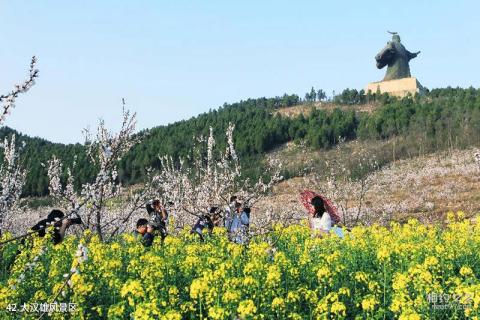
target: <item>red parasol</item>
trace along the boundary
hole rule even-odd
[[[334,224],[338,224],[340,221],[340,216],[339,216],[337,208],[335,207],[331,201],[322,195],[314,192],[310,190],[305,190],[300,192],[300,200],[301,202],[308,211],[309,213],[313,214],[315,211],[313,205],[311,204],[311,200],[315,197],[320,197],[323,201],[325,205],[325,208],[329,214],[332,220],[333,225]]]

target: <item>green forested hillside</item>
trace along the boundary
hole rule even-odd
[[[144,140],[132,150],[122,162],[120,174],[126,182],[136,182],[144,176],[146,167],[159,167],[158,155],[186,156],[192,149],[194,142],[192,137],[200,134],[207,135],[210,125],[214,128],[217,143],[222,147],[225,142],[224,134],[229,122],[236,124],[234,138],[237,151],[244,163],[244,169],[258,168],[259,156],[273,148],[290,140],[308,138],[314,148],[328,147],[336,143],[339,136],[353,137],[358,120],[353,110],[348,112],[337,110],[332,113],[316,110],[307,118],[290,119],[272,114],[273,109],[267,105],[263,99],[250,99],[235,104],[225,105],[217,110],[206,113],[185,121],[178,122],[172,125],[157,127],[141,133]]]
[[[3,143],[4,137],[9,137],[14,133],[16,136],[16,143],[17,147],[20,151],[20,161],[22,165],[27,171],[27,177],[24,189],[24,195],[33,195],[37,196],[47,194],[48,190],[47,161],[54,155],[62,159],[66,165],[71,166],[76,155],[76,166],[75,172],[78,177],[76,184],[77,187],[92,177],[96,170],[87,160],[87,158],[84,146],[80,144],[67,144],[53,143],[42,138],[26,136],[8,127],[2,127],[0,130],[0,138]]]
[[[194,141],[192,137],[200,134],[207,135],[209,126],[213,126],[218,144],[225,143],[223,136],[229,122],[235,123],[236,127],[234,138],[238,154],[243,161],[243,168],[248,176],[261,171],[261,160],[264,153],[288,141],[298,141],[303,140],[313,149],[328,148],[334,146],[340,138],[369,140],[386,139],[394,136],[401,135],[421,146],[426,153],[447,148],[459,148],[472,145],[480,145],[480,89],[445,88],[432,90],[422,97],[398,99],[385,95],[379,96],[374,95],[362,96],[354,90],[346,90],[332,100],[352,107],[329,111],[313,109],[308,116],[300,115],[294,118],[283,117],[273,113],[274,109],[304,103],[309,103],[316,98],[310,98],[303,102],[295,95],[272,98],[251,99],[231,104],[225,104],[219,108],[192,118],[169,125],[156,127],[139,133],[143,141],[133,148],[120,164],[120,179],[127,184],[137,183],[145,177],[145,169],[149,167],[160,168],[159,155],[185,156],[191,151]],[[69,165],[77,155],[77,165],[73,171],[78,178],[77,185],[86,182],[94,173],[96,169],[86,159],[84,147],[79,144],[71,145],[55,144],[39,138],[31,138],[21,134],[17,141],[27,142],[21,153],[21,158],[28,170],[27,184],[24,191],[25,195],[45,195],[48,190],[46,168],[42,166],[54,154]],[[376,99],[378,106],[372,113],[361,113],[356,111],[355,105],[367,102]],[[13,133],[13,129],[1,128],[0,138]]]

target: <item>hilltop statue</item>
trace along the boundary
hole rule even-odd
[[[392,36],[392,40],[388,42],[386,46],[375,56],[376,65],[379,70],[388,65],[386,75],[382,81],[369,83],[365,88],[365,92],[385,94],[386,93],[393,96],[404,97],[408,95],[422,94],[426,91],[421,85],[416,78],[411,76],[409,65],[409,61],[414,58],[417,57],[420,51],[413,53],[410,52],[401,44],[400,37],[396,32],[389,32]]]
[[[382,69],[386,65],[388,65],[386,74],[383,81],[399,79],[411,77],[409,65],[409,61],[417,56],[420,52],[420,51],[413,53],[409,52],[401,43],[400,37],[397,32],[389,32],[392,36],[392,41],[389,41],[385,47],[375,56],[376,63],[377,69]]]

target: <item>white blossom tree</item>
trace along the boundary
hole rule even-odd
[[[67,182],[65,186],[61,185],[62,162],[54,156],[49,162],[48,169],[50,194],[70,207],[72,211],[78,212],[84,223],[84,227],[93,230],[102,240],[105,234],[105,227],[112,226],[112,221],[120,220],[118,216],[112,217],[112,213],[106,209],[109,202],[121,197],[123,189],[118,179],[117,166],[122,157],[137,143],[138,139],[134,134],[136,122],[136,114],[131,114],[125,107],[125,103],[123,99],[123,119],[121,128],[118,133],[113,133],[107,129],[103,120],[101,120],[94,137],[87,128],[84,132],[86,140],[85,144],[92,165],[97,166],[99,170],[92,182],[85,183],[77,195],[73,187],[75,179],[72,174],[72,168],[67,168]],[[130,204],[140,202],[138,194],[133,201],[129,201]]]
[[[25,182],[26,172],[19,164],[18,153],[15,144],[15,135],[13,135],[10,140],[5,138],[3,145],[3,152],[4,156],[3,163],[0,168],[0,184],[1,188],[0,201],[0,235],[3,229],[4,220],[8,220],[9,216],[11,216],[13,212],[12,211],[17,205]]]
[[[63,165],[60,159],[58,159],[55,155],[48,162],[47,174],[49,178],[49,193],[52,198],[61,204],[63,202],[73,209],[77,207],[79,202],[79,198],[75,192],[74,187],[74,178],[72,174],[71,168],[67,168],[67,182],[64,188],[62,185],[61,180],[63,169]],[[76,161],[74,160],[73,166],[75,166]]]
[[[372,186],[374,182],[371,172],[378,170],[379,166],[374,153],[364,148],[357,146],[353,147],[349,156],[351,161],[351,164],[346,163],[345,159],[341,154],[341,150],[345,145],[345,139],[341,138],[336,148],[336,155],[325,162],[327,170],[326,182],[317,187],[322,192],[336,204],[340,211],[344,225],[357,224],[361,221],[366,222],[368,213],[364,207],[366,193]],[[314,175],[316,181],[323,181],[320,177]],[[357,140],[354,144],[358,144]]]
[[[25,93],[35,84],[35,80],[38,76],[39,72],[36,68],[37,59],[34,55],[31,60],[29,74],[28,78],[24,82],[20,84],[15,85],[13,90],[5,94],[0,95],[0,104],[2,109],[0,117],[0,125],[2,125],[8,115],[10,114],[11,110],[15,107],[15,103],[16,99],[20,94]]]
[[[25,183],[26,171],[21,168],[19,161],[19,155],[15,143],[15,134],[9,139],[5,138],[3,145],[3,162],[0,168],[0,185],[1,189],[0,200],[0,235],[4,229],[4,224],[7,217],[12,215],[17,205]],[[0,121],[1,126],[7,117],[15,106],[16,98],[21,94],[26,92],[35,84],[35,80],[38,76],[39,72],[36,68],[37,59],[33,56],[30,65],[29,76],[23,83],[15,85],[13,90],[5,94],[0,95],[0,104],[1,108]]]
[[[212,127],[210,131],[208,138],[202,137],[196,138],[197,143],[190,158],[176,160],[169,156],[160,157],[161,163],[161,169],[158,175],[153,176],[152,181],[153,189],[158,190],[157,196],[174,215],[176,224],[180,228],[193,223],[197,216],[207,211],[210,207],[215,206],[222,208],[228,205],[230,197],[234,195],[246,206],[252,206],[266,195],[274,184],[282,179],[280,174],[281,166],[279,162],[272,161],[269,165],[270,176],[267,183],[261,178],[257,181],[252,183],[248,178],[243,178],[240,163],[234,147],[233,137],[234,125],[229,123],[226,133],[226,139],[227,145],[225,151],[217,150]]]

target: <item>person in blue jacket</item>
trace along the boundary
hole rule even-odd
[[[239,208],[233,216],[229,231],[230,239],[236,243],[242,244],[246,244],[248,241],[248,234],[250,222],[250,215],[251,209],[248,207],[243,207],[243,209]]]

